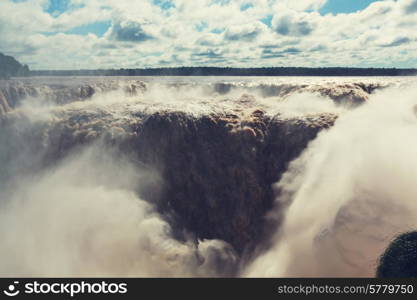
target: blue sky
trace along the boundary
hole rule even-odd
[[[351,13],[359,11],[364,9],[368,7],[371,3],[376,2],[376,0],[330,0],[320,9],[320,13],[324,14],[329,13],[335,14],[340,13]]]
[[[359,11],[364,9],[377,0],[330,0],[319,10],[320,14],[327,14],[350,13]],[[68,31],[68,33],[79,34],[83,35],[91,33],[101,36],[106,32],[111,25],[110,21],[99,22],[78,27]],[[69,10],[74,9],[71,5],[70,0],[49,0],[49,4],[46,9],[47,12],[55,16],[59,15]],[[172,1],[156,0],[152,2],[163,10],[168,10],[171,8],[175,7]],[[241,5],[240,9],[243,11],[254,6],[250,1]],[[264,19],[265,24],[269,24],[271,20],[271,16],[269,16]]]
[[[417,0],[194,0],[143,0],[139,1],[121,0],[0,0],[0,51],[12,55],[36,69],[65,69],[82,68],[188,66],[206,65],[246,67],[255,66],[363,66],[386,67],[417,67],[415,52],[417,40],[416,31]]]

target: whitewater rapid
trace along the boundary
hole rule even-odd
[[[129,77],[125,78],[75,77],[38,78],[0,80],[0,239],[0,276],[170,276],[205,277],[209,276],[290,277],[320,276],[339,277],[373,276],[381,253],[396,235],[416,228],[417,208],[414,203],[417,193],[413,180],[416,176],[417,82],[413,77],[357,78],[286,77],[281,78]]]

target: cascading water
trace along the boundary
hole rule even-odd
[[[412,182],[414,143],[406,148],[402,143],[410,143],[415,127],[414,78],[365,78],[220,78],[87,78],[37,78],[0,81],[0,101],[1,225],[0,267],[2,276],[369,276],[373,274],[378,257],[394,234],[413,228],[412,199],[415,195]]]

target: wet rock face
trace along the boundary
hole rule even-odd
[[[380,278],[413,278],[417,277],[417,232],[408,232],[410,233],[405,233],[397,237],[389,246],[381,257],[377,270],[376,276]]]

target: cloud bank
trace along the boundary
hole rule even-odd
[[[415,30],[417,5],[415,0],[380,0],[359,11],[350,13],[323,13],[320,9],[333,0],[305,0],[301,1],[277,0],[235,0],[231,1],[205,0],[194,1],[176,0],[157,1],[153,0],[134,1],[120,0],[68,0],[64,8],[53,8],[48,0],[19,1],[5,0],[0,2],[0,51],[15,57],[35,69],[128,68],[171,66],[202,66],[206,65],[246,67],[265,66],[344,66],[415,67],[417,60],[415,53],[417,35]],[[286,53],[285,49],[292,47],[301,50],[296,53]],[[265,47],[276,48],[270,53],[265,53]]]

